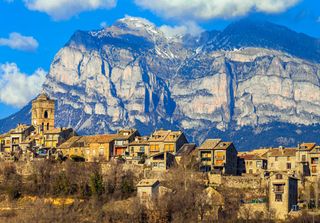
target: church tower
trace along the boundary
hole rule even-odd
[[[38,132],[45,132],[54,128],[54,119],[55,105],[55,101],[50,99],[45,93],[41,93],[36,99],[32,101],[32,124]]]

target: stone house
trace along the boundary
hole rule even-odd
[[[314,146],[309,152],[309,156],[308,158],[310,170],[310,175],[313,176],[319,176],[320,170],[320,146]]]
[[[159,189],[160,183],[158,180],[154,179],[142,179],[137,185],[137,195],[141,203],[148,206],[153,200],[158,198],[159,194]]]
[[[237,175],[237,162],[238,164],[237,151],[232,142],[224,142],[220,139],[207,139],[198,149],[198,156],[200,163],[200,171],[206,172],[210,172],[219,174],[232,175]]]
[[[118,131],[114,140],[113,156],[117,157],[122,156],[129,156],[129,144],[134,140],[136,136],[140,136],[139,132],[135,129],[123,129]]]
[[[243,154],[239,156],[239,157],[243,163],[243,168],[241,173],[258,175],[262,174],[267,168],[267,157],[254,154]]]
[[[111,159],[114,146],[114,140],[117,136],[113,134],[108,135],[104,135],[82,136],[74,136],[59,146],[58,149],[64,156],[71,158],[75,156],[83,157],[87,162],[102,161],[108,161]]]
[[[175,154],[184,144],[188,142],[183,132],[179,131],[163,130],[157,130],[152,133],[148,141],[149,141],[150,145],[150,149],[149,154],[153,154],[161,152],[169,152],[173,154]]]
[[[297,205],[298,199],[298,180],[286,171],[271,171],[268,178],[269,194],[268,192],[269,200],[269,209],[275,211],[276,217],[278,219],[286,219],[288,215],[292,208]]]
[[[148,141],[149,137],[147,136],[136,136],[134,140],[129,144],[129,153],[130,157],[140,157],[143,155],[149,155],[149,143]]]
[[[290,173],[296,174],[298,165],[296,154],[297,150],[296,148],[290,148],[278,147],[280,148],[276,148],[270,149],[268,153],[267,152],[268,171],[287,171]]]

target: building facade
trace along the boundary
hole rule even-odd
[[[298,199],[298,179],[289,174],[285,171],[271,171],[269,178],[269,208],[275,212],[277,219],[286,219],[289,212],[297,205]]]
[[[206,172],[210,172],[220,174],[233,175],[237,175],[237,164],[238,160],[237,155],[237,151],[234,146],[232,142],[224,142],[220,139],[207,139],[198,149],[198,156],[200,163],[200,171]]]
[[[150,147],[149,153],[150,155],[155,154],[161,152],[169,152],[173,154],[177,153],[182,146],[186,143],[188,143],[188,142],[183,132],[179,131],[163,130],[155,130],[151,135],[148,141],[149,141]]]

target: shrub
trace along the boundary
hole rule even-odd
[[[76,162],[85,162],[85,158],[81,156],[76,155],[72,155],[70,156],[71,160],[72,160]]]

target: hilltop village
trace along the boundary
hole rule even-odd
[[[320,146],[313,143],[303,143],[294,148],[258,148],[252,151],[239,153],[232,142],[226,142],[221,139],[206,139],[200,146],[188,141],[182,131],[162,130],[155,130],[150,136],[141,136],[137,129],[122,129],[114,134],[90,135],[80,136],[71,128],[55,128],[55,101],[50,99],[46,94],[42,93],[32,102],[32,118],[31,125],[20,124],[15,128],[4,134],[0,135],[0,153],[1,163],[35,163],[45,160],[52,160],[59,161],[61,165],[65,162],[98,163],[102,168],[111,168],[114,163],[132,171],[137,175],[132,191],[134,195],[144,207],[150,210],[156,210],[155,203],[163,199],[170,193],[177,193],[177,189],[169,185],[171,173],[175,168],[181,170],[174,181],[180,182],[179,178],[184,179],[181,183],[187,191],[188,185],[199,183],[201,190],[201,204],[205,203],[206,210],[198,213],[196,218],[201,222],[208,222],[221,219],[230,207],[230,193],[228,189],[241,191],[241,196],[236,198],[237,208],[236,218],[241,219],[254,219],[259,213],[260,219],[280,219],[285,220],[301,216],[303,212],[318,208],[319,201]],[[23,167],[20,174],[27,172]],[[153,219],[158,215],[152,212]]]

